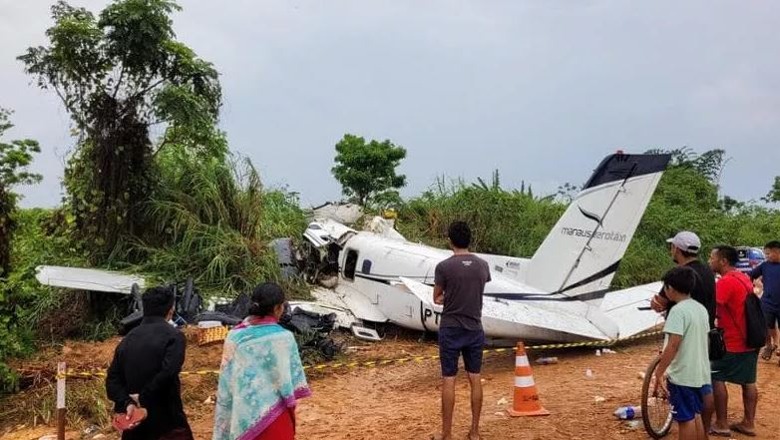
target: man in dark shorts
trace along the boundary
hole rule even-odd
[[[715,327],[715,311],[716,307],[715,294],[715,276],[709,266],[700,261],[698,256],[701,249],[701,243],[699,238],[695,233],[688,231],[682,231],[666,241],[670,246],[670,252],[673,260],[678,266],[691,268],[695,273],[695,282],[691,294],[691,298],[704,306],[707,311],[710,330]],[[711,384],[702,388],[703,400],[702,416],[705,432],[709,432],[710,422],[715,409]],[[661,292],[652,299],[651,306],[656,312],[669,314],[675,303],[667,298],[663,287]]]
[[[731,430],[750,436],[755,436],[755,418],[758,395],[756,384],[758,351],[747,346],[747,329],[744,309],[747,296],[753,294],[753,286],[748,276],[734,268],[739,260],[736,248],[728,246],[717,246],[712,251],[709,262],[712,269],[721,276],[716,285],[716,294],[718,327],[723,329],[723,336],[726,347],[726,353],[724,357],[711,363],[713,387],[715,399],[716,418],[709,435],[731,436]],[[728,397],[727,382],[740,385],[742,389],[744,416],[740,423],[729,425],[727,418]]]
[[[763,284],[764,290],[761,300],[767,325],[770,331],[767,334],[767,344],[762,354],[762,358],[770,361],[772,356],[777,349],[777,345],[772,340],[772,334],[777,325],[780,324],[780,241],[771,241],[765,245],[764,250],[766,259],[763,263],[752,270],[749,277],[753,280],[761,279]]]
[[[471,393],[472,425],[468,436],[470,440],[479,440],[479,425],[482,402],[481,373],[482,353],[485,338],[481,320],[484,286],[491,280],[489,266],[485,261],[467,251],[471,241],[471,232],[466,222],[454,222],[449,227],[448,236],[454,255],[438,264],[435,269],[434,303],[444,304],[439,331],[439,347],[443,380],[442,387],[442,422],[443,426],[441,440],[450,440],[452,436],[452,421],[455,399],[455,379],[457,374],[459,356],[463,355],[464,364],[470,381]]]

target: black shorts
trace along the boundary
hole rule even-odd
[[[742,385],[751,384],[755,384],[757,378],[758,350],[751,350],[751,351],[739,353],[733,353],[727,352],[723,358],[715,361],[711,361],[711,377],[713,382],[725,382]]]
[[[442,376],[447,377],[453,377],[457,375],[459,355],[463,355],[465,369],[468,373],[475,374],[479,374],[481,370],[482,357],[485,340],[484,330],[469,330],[458,327],[441,327],[438,336]]]
[[[780,324],[780,311],[770,309],[765,306],[763,311],[767,326],[770,329],[774,329],[776,326],[776,324]]]

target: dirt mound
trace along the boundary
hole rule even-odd
[[[37,371],[51,371],[56,369],[56,362],[66,362],[68,369],[80,371],[95,371],[104,370],[108,368],[113,357],[114,351],[121,340],[120,336],[99,342],[67,341],[61,345],[55,345],[44,348],[33,357],[27,359],[15,360],[10,362],[11,367],[23,373]],[[205,369],[218,369],[221,359],[222,345],[218,343],[202,346],[197,345],[197,329],[189,328],[184,330],[188,340],[187,353],[184,370],[189,371],[195,371]]]

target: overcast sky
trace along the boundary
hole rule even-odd
[[[251,157],[267,184],[300,192],[305,205],[340,198],[340,187],[331,175],[335,144],[346,132],[392,141],[407,148],[408,155],[400,170],[409,177],[405,195],[417,194],[433,184],[437,176],[475,178],[499,169],[505,186],[518,187],[523,179],[541,193],[553,192],[563,182],[583,183],[603,156],[619,148],[636,153],[654,147],[724,148],[732,158],[722,177],[723,192],[740,199],[757,199],[768,191],[775,175],[780,174],[780,32],[780,1],[572,1],[270,0],[179,0],[184,10],[173,17],[178,38],[219,69],[225,99],[220,120],[234,150]],[[25,206],[54,206],[62,197],[61,179],[65,157],[72,147],[69,118],[52,94],[33,87],[15,57],[31,45],[44,44],[51,0],[0,0],[0,106],[15,110],[15,127],[5,139],[29,137],[39,140],[44,150],[32,168],[46,177],[40,185],[21,189]],[[99,12],[106,0],[75,0],[70,2]]]

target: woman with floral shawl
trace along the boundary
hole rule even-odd
[[[296,401],[311,394],[304,373],[297,345],[292,333],[278,325],[278,320],[283,313],[285,298],[281,287],[273,283],[265,283],[254,289],[248,317],[228,334],[224,345],[217,399],[213,440],[293,440],[295,436],[295,411]]]

